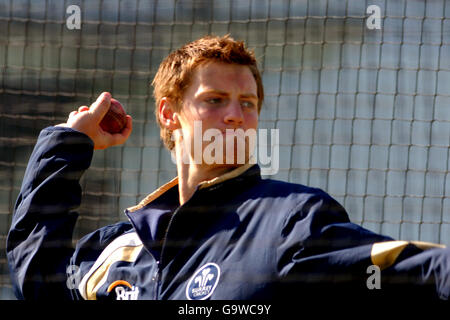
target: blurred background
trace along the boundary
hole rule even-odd
[[[159,139],[159,130],[154,118],[151,82],[160,62],[172,50],[205,34],[230,35],[254,49],[263,74],[266,96],[260,119],[260,128],[278,128],[280,136],[280,169],[276,175],[268,177],[322,188],[339,201],[347,210],[352,221],[374,231],[403,240],[420,240],[450,245],[450,179],[448,174],[450,134],[450,0],[388,0],[381,1],[343,0],[88,0],[0,0],[0,299],[14,299],[5,254],[5,242],[14,207],[28,159],[41,129],[65,121],[69,113],[82,105],[90,105],[102,91],[110,91],[134,118],[134,131],[125,145],[95,152],[91,167],[82,178],[83,200],[73,241],[102,226],[126,219],[123,210],[135,204],[152,191],[176,175],[175,167]],[[77,5],[81,10],[81,28],[69,30],[66,25],[69,5]],[[366,11],[370,4],[380,8],[380,29],[370,29],[367,24],[370,14]]]

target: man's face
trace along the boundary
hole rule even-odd
[[[258,106],[257,87],[256,82],[249,68],[245,66],[215,62],[210,62],[199,66],[195,71],[190,84],[183,97],[183,103],[179,117],[180,124],[185,138],[190,137],[191,155],[194,147],[194,123],[201,124],[202,134],[211,129],[218,129],[221,133],[224,144],[223,154],[225,155],[228,146],[224,145],[231,140],[227,138],[227,129],[241,129],[244,131],[251,129],[256,130],[258,125]],[[202,149],[211,142],[202,141]],[[236,143],[233,147],[236,154],[238,152]]]

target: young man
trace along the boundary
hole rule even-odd
[[[259,165],[251,165],[248,141],[240,148],[230,142],[229,132],[237,129],[248,130],[256,129],[264,95],[261,78],[253,55],[243,44],[228,37],[203,37],[170,54],[162,63],[154,80],[155,111],[165,145],[174,152],[177,165],[178,177],[156,190],[136,206],[125,210],[129,221],[104,227],[84,237],[72,248],[72,233],[77,215],[73,211],[81,202],[80,177],[89,166],[93,151],[125,142],[132,130],[131,116],[125,129],[119,134],[111,135],[100,129],[99,123],[109,107],[111,95],[103,92],[90,108],[84,106],[71,113],[66,123],[42,130],[31,157],[17,202],[7,244],[7,251],[14,287],[19,298],[42,299],[289,299],[297,301],[310,299],[363,298],[406,296],[416,298],[447,299],[450,292],[450,250],[428,243],[398,241],[376,234],[350,222],[343,207],[323,191],[301,185],[261,178]],[[216,129],[216,138],[223,142],[222,161],[231,148],[235,153],[245,152],[244,164],[235,161],[195,162],[195,123],[201,123],[202,133]],[[201,140],[201,151],[208,146]]]

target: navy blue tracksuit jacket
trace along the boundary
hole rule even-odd
[[[349,297],[388,297],[409,296],[422,299],[448,299],[450,291],[450,251],[441,246],[422,242],[396,241],[388,237],[374,233],[350,222],[343,207],[323,191],[301,185],[261,178],[258,165],[244,166],[211,181],[199,185],[192,198],[180,207],[176,178],[151,194],[136,206],[125,211],[128,220],[100,228],[73,244],[72,235],[77,217],[76,208],[80,205],[82,191],[78,180],[89,167],[93,153],[93,143],[86,135],[68,128],[48,127],[41,132],[25,173],[7,240],[7,255],[16,296],[22,299],[114,299],[122,300],[141,299],[298,299],[315,297],[322,299],[345,295]]]

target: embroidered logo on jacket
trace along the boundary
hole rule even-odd
[[[116,281],[115,281],[108,287],[107,292],[109,293],[113,291],[114,288],[114,291],[116,300],[137,300],[138,298],[139,292],[139,288],[135,286],[132,286],[131,284],[124,280],[118,280]]]
[[[197,270],[191,278],[188,283],[186,289],[186,297],[190,300],[204,300],[210,297],[214,291],[218,283],[220,276],[220,269],[218,265],[214,263],[207,263]]]

